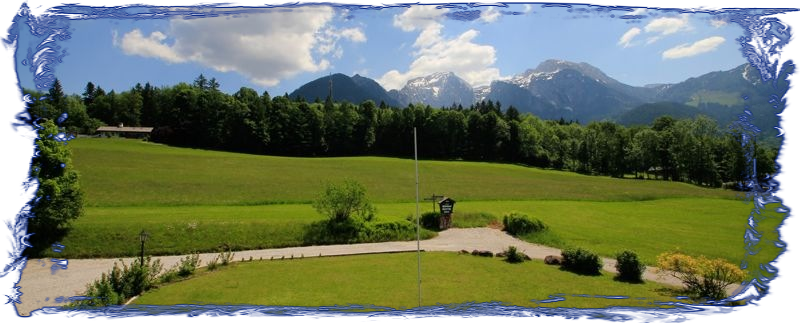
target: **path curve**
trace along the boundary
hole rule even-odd
[[[52,265],[57,264],[50,259],[29,259],[18,284],[22,293],[20,304],[15,304],[19,315],[27,316],[32,311],[43,307],[64,305],[59,300],[81,295],[88,284],[97,279],[104,273],[109,272],[118,258],[108,259],[73,259],[68,261],[67,269],[52,270]],[[498,253],[513,245],[520,251],[535,259],[543,259],[549,255],[560,255],[561,251],[555,248],[534,244],[520,240],[500,230],[491,228],[468,228],[466,229],[451,229],[440,232],[436,238],[420,241],[420,249],[427,251],[435,251],[486,250]],[[416,251],[417,241],[389,242],[337,245],[312,246],[243,251],[235,251],[234,262],[243,259],[259,259],[350,255],[376,253]],[[672,286],[682,286],[681,282],[670,276],[658,275],[656,268],[648,267],[643,278]],[[185,256],[160,256],[153,259],[159,259],[165,269],[173,267]],[[603,259],[605,271],[616,273],[615,265],[616,261],[612,259]],[[215,257],[217,253],[200,254],[201,265],[205,265]],[[127,264],[135,258],[122,258]]]

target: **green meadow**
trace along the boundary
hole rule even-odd
[[[375,157],[312,158],[273,157],[172,147],[136,140],[97,138],[87,138],[70,141],[75,165],[79,171],[89,206],[250,205],[285,203],[309,203],[318,194],[322,183],[350,178],[359,182],[367,188],[369,197],[375,202],[409,202],[415,199],[414,159]],[[659,181],[642,181],[585,175],[504,164],[454,161],[431,161],[421,160],[419,166],[421,195],[444,194],[459,201],[476,200],[528,200],[635,201],[682,197],[695,197],[719,199],[735,199],[735,194],[729,191],[701,188],[689,184]]]
[[[498,219],[510,211],[519,211],[536,217],[548,224],[557,241],[541,241],[544,237],[533,235],[522,238],[529,241],[561,248],[572,246],[589,248],[606,257],[613,257],[617,251],[628,248],[637,251],[646,263],[653,265],[657,254],[678,248],[689,254],[724,258],[735,263],[744,257],[743,234],[748,215],[748,205],[736,200],[702,199],[691,198],[628,202],[559,201],[468,201],[456,203],[460,213],[484,212]],[[142,229],[151,233],[147,245],[148,253],[154,255],[180,254],[190,252],[216,252],[223,246],[238,250],[273,248],[303,245],[303,228],[310,223],[324,219],[309,204],[282,204],[278,205],[244,206],[91,207],[86,215],[75,222],[75,227],[62,243],[68,247],[60,254],[75,258],[131,256],[139,255],[138,234]],[[377,203],[378,220],[402,220],[415,213],[415,203]],[[457,212],[454,216],[454,227],[468,227],[477,225],[460,225]],[[430,205],[421,205],[422,211],[430,211]],[[425,236],[432,237],[434,233],[424,230]]]
[[[284,260],[243,262],[212,272],[204,272],[189,280],[160,287],[137,298],[133,304],[146,305],[199,304],[223,304],[323,306],[359,304],[380,306],[398,309],[418,307],[416,253],[311,258]],[[633,284],[615,281],[612,275],[606,273],[600,276],[581,276],[535,260],[518,264],[509,264],[498,258],[487,258],[441,252],[426,252],[421,254],[423,269],[422,305],[459,304],[470,302],[501,302],[505,305],[532,307],[561,307],[598,308],[614,306],[658,307],[657,302],[675,301],[674,291],[654,283]],[[564,294],[565,302],[547,302],[557,293]],[[620,297],[616,299],[602,298],[597,295]]]
[[[160,255],[219,251],[222,247],[240,250],[304,245],[304,227],[323,218],[310,205],[324,182],[353,179],[363,184],[376,207],[378,221],[404,220],[415,213],[414,164],[412,159],[373,157],[323,158],[274,157],[171,147],[138,140],[99,138],[82,138],[68,142],[87,197],[86,214],[77,220],[62,242],[66,247],[59,256],[75,258],[133,256],[139,253],[138,234],[142,229],[151,233],[146,247],[149,254]],[[739,198],[735,192],[664,181],[624,179],[585,175],[504,164],[421,160],[420,165],[420,195],[443,194],[456,199],[454,227],[484,226],[488,222],[501,222],[503,215],[515,210],[539,218],[550,227],[549,233],[522,237],[528,241],[561,248],[575,246],[589,248],[608,258],[623,249],[633,249],[651,266],[657,255],[677,248],[688,254],[724,258],[737,264],[745,256],[744,234],[752,207]],[[777,212],[765,212],[766,219],[758,229],[765,238],[778,239],[775,229],[783,219]],[[763,252],[748,258],[751,262],[770,261],[778,253],[766,247]],[[484,214],[483,218],[459,219],[459,214]],[[421,212],[431,211],[431,202],[420,202]],[[423,238],[434,237],[436,233],[424,230]]]

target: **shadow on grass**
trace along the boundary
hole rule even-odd
[[[568,272],[578,275],[583,276],[593,277],[602,276],[602,272],[588,272],[577,270],[567,268],[562,265],[557,268],[561,271]]]
[[[23,250],[23,256],[30,258],[42,258],[46,252],[52,249],[56,252],[60,252],[65,246],[59,246],[59,242],[68,234],[71,229],[69,228],[58,228],[40,231],[40,232],[35,231],[35,228],[29,228],[29,231],[35,233],[29,237],[28,242],[31,245]]]
[[[624,283],[633,284],[637,284],[642,285],[640,284],[645,284],[645,281],[641,279],[635,280],[637,279],[625,279],[619,276],[615,276],[613,279],[614,281]]]

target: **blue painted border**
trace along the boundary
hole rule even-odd
[[[16,45],[5,32],[0,35],[2,49],[0,63],[3,67],[2,80],[5,101],[3,105],[0,127],[7,148],[2,157],[3,175],[1,180],[3,225],[0,225],[0,237],[6,240],[2,249],[3,268],[1,292],[3,317],[18,318],[13,301],[21,294],[15,286],[19,281],[23,262],[17,261],[25,245],[24,222],[20,219],[30,211],[29,201],[35,195],[36,185],[29,177],[31,161],[35,155],[36,131],[18,118],[24,116],[26,99],[21,95],[15,60]],[[657,321],[694,320],[763,320],[788,319],[792,313],[793,295],[798,286],[793,265],[797,255],[788,247],[771,265],[781,270],[769,284],[769,294],[747,306],[731,307],[688,306],[677,303],[681,308],[666,310],[650,310],[631,308],[616,308],[596,310],[558,309],[549,310],[510,308],[495,304],[464,304],[460,306],[429,308],[420,316],[426,320],[442,319],[437,313],[463,313],[458,319],[473,320],[494,319],[497,315],[515,320],[524,319],[565,320],[593,320],[600,316],[618,319]],[[123,321],[145,319],[162,321],[184,319],[210,321],[222,315],[236,319],[301,320],[400,320],[419,319],[410,312],[375,313],[367,314],[343,314],[340,308],[279,308],[218,306],[206,309],[202,316],[185,313],[168,313],[141,317],[141,313],[151,313],[153,309],[137,313],[118,314],[105,312],[65,311],[50,309],[37,311],[28,319],[41,320],[82,320],[111,319]],[[54,7],[61,5],[72,5],[96,8],[143,6],[240,6],[300,5],[293,1],[273,1],[269,2],[204,0],[186,1],[125,0],[112,2],[77,0],[29,3],[26,10],[30,15],[46,19],[56,14]],[[796,147],[795,130],[789,123],[796,118],[792,105],[795,91],[791,87],[782,99],[785,104],[779,129],[783,142],[778,159],[780,170],[776,180],[781,186],[770,197],[781,201],[786,209],[792,209],[797,177],[793,165]],[[570,2],[607,7],[631,7],[644,6],[690,12],[705,12],[714,13],[734,11],[743,8],[785,8],[793,5],[782,1],[735,2],[663,1],[656,2],[599,0],[578,0]],[[783,66],[783,62],[791,62],[796,53],[793,37],[774,54],[759,36],[753,38],[751,63],[760,66]],[[757,35],[764,35],[765,19],[775,19],[791,32],[800,20],[800,13],[785,12],[742,22]],[[11,30],[15,17],[22,12],[20,1],[12,3],[2,3],[0,25],[3,31]],[[795,245],[796,220],[789,215],[780,227],[781,241],[788,246]],[[322,3],[376,9],[379,5],[364,1],[326,1]],[[386,1],[381,6],[401,6],[409,1]],[[197,307],[173,307],[171,312],[180,309],[190,310]],[[414,1],[418,4],[438,4],[432,1]],[[496,2],[481,2],[474,4],[500,5]],[[264,313],[284,313],[292,315],[264,315]],[[548,3],[571,3],[563,0]]]

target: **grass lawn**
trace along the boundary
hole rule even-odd
[[[101,138],[82,138],[70,141],[75,167],[80,172],[82,187],[86,190],[87,206],[158,206],[181,205],[257,205],[281,203],[307,203],[314,199],[325,181],[340,181],[345,178],[354,179],[365,186],[371,199],[376,202],[405,202],[414,201],[414,160],[382,157],[315,158],[293,158],[253,155],[171,147],[137,140]],[[735,199],[734,193],[717,189],[706,189],[683,183],[609,178],[503,164],[453,161],[420,161],[420,191],[423,196],[432,193],[445,194],[459,201],[476,200],[546,200],[631,201],[681,197],[691,197]]]
[[[42,255],[77,258],[133,256],[138,253],[138,232],[144,229],[151,233],[147,251],[154,255],[217,251],[224,245],[239,250],[303,245],[303,233],[308,224],[323,219],[308,203],[318,194],[322,183],[351,177],[366,186],[368,196],[377,206],[379,220],[401,220],[414,213],[414,163],[409,159],[373,157],[323,158],[293,158],[242,154],[172,147],[136,140],[100,138],[82,138],[68,142],[87,197],[86,215],[74,222],[73,230],[61,241],[66,247],[63,253]],[[519,211],[539,218],[551,227],[550,234],[521,237],[529,241],[558,247],[577,246],[589,248],[608,258],[623,249],[633,249],[649,264],[654,264],[656,255],[677,247],[689,254],[723,258],[738,264],[745,255],[744,235],[752,206],[737,200],[735,192],[702,188],[683,183],[589,176],[513,165],[454,161],[420,161],[421,194],[444,194],[456,200],[454,227],[482,226],[492,221],[491,217],[476,215],[484,211],[500,221],[505,213]],[[784,217],[773,212],[757,229],[762,238],[760,253],[747,259],[752,263],[765,263],[773,260],[779,250],[770,242],[778,239],[776,229]],[[422,213],[431,210],[431,204],[424,202],[419,206]],[[466,213],[477,214],[467,220],[457,216]]]
[[[277,261],[240,262],[217,271],[205,273],[188,280],[161,287],[138,298],[134,304],[161,305],[190,304],[240,304],[263,305],[320,306],[357,304],[392,307],[397,309],[417,307],[418,302],[416,253],[411,253],[312,258]],[[654,301],[674,301],[674,291],[656,283],[632,284],[614,281],[609,272],[599,276],[583,276],[564,271],[555,266],[548,266],[540,261],[531,261],[520,264],[509,264],[498,258],[487,258],[439,252],[427,252],[422,254],[423,287],[422,292],[423,306],[427,305],[498,301],[507,305],[563,307],[598,308],[613,306],[655,306]],[[566,301],[538,303],[553,298],[553,294],[565,294]],[[611,296],[627,296],[621,299],[600,298],[594,295]]]
[[[511,211],[519,211],[543,220],[557,240],[547,241],[536,235],[522,238],[528,241],[558,247],[577,246],[589,248],[606,257],[613,257],[617,251],[628,248],[635,250],[646,263],[653,265],[657,255],[677,247],[689,254],[724,258],[737,264],[745,255],[743,237],[749,206],[739,201],[714,199],[667,199],[650,201],[621,202],[561,201],[473,201],[457,202],[453,226],[460,227],[486,226],[490,217],[477,215],[482,212],[501,220],[503,215]],[[309,204],[282,204],[278,205],[243,206],[103,207],[88,208],[86,215],[75,222],[74,228],[62,242],[66,247],[62,253],[49,255],[75,258],[133,256],[139,253],[138,234],[143,229],[151,233],[147,245],[148,253],[155,255],[183,254],[195,251],[216,253],[223,244],[238,250],[282,247],[303,245],[304,226],[323,219]],[[378,221],[402,220],[415,213],[414,203],[377,203]],[[472,217],[464,220],[458,216],[464,213],[473,213]],[[431,210],[421,205],[422,212]]]

